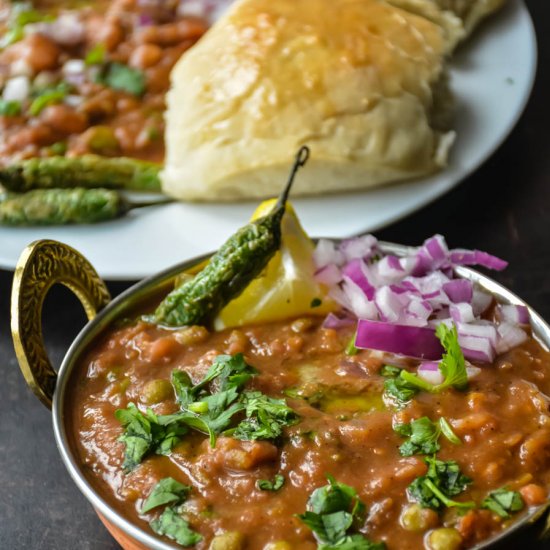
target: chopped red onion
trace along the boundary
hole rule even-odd
[[[499,353],[503,353],[523,343],[528,337],[526,332],[518,326],[508,322],[502,322],[497,328],[499,339],[496,346],[496,351]]]
[[[437,362],[422,362],[418,368],[417,373],[419,377],[428,382],[434,385],[438,385],[443,383],[444,379],[443,375],[439,369]]]
[[[471,303],[473,296],[473,286],[471,282],[465,279],[456,279],[443,284],[443,290],[454,304],[464,302]]]
[[[316,280],[320,283],[329,286],[338,284],[342,279],[342,274],[339,268],[334,264],[328,264],[323,267],[316,272],[315,275]]]
[[[490,363],[494,360],[495,354],[495,349],[488,338],[482,338],[474,336],[459,335],[459,343],[465,358],[470,359],[468,360],[484,363]]]
[[[67,46],[76,46],[84,41],[86,28],[79,15],[74,12],[69,12],[60,14],[53,22],[42,22],[29,24],[24,27],[25,35],[36,34],[41,34],[51,39],[59,44]]]
[[[468,380],[471,380],[478,376],[481,373],[482,369],[478,367],[473,366],[467,362],[466,363],[466,368],[467,376]]]
[[[31,87],[29,78],[26,76],[18,76],[10,79],[6,83],[2,94],[2,98],[7,101],[23,101],[29,97]]]
[[[522,305],[509,305],[499,304],[497,308],[497,315],[502,321],[506,321],[515,324],[519,324],[528,325],[530,321],[529,311],[527,307]]]
[[[344,276],[348,277],[350,279],[358,286],[359,286],[369,300],[373,299],[375,291],[375,288],[369,281],[366,274],[366,266],[362,260],[358,259],[353,259],[344,268],[342,272]]]
[[[472,302],[472,306],[475,316],[478,317],[486,311],[489,307],[493,301],[492,296],[485,292],[481,290],[474,288]]]
[[[455,323],[469,323],[475,321],[475,316],[472,307],[469,303],[458,303],[456,304],[451,304],[449,307],[449,312],[452,319]]]
[[[341,267],[345,262],[344,254],[336,248],[336,244],[332,241],[327,239],[320,239],[318,242],[313,254],[313,259],[316,267],[321,268],[329,264],[334,264]]]
[[[346,260],[350,261],[356,259],[367,259],[371,257],[376,249],[377,239],[371,235],[365,235],[365,236],[349,239],[342,241],[339,248],[343,253]]]
[[[441,349],[432,330],[442,323],[449,325],[456,324],[465,356],[479,362],[493,361],[496,352],[523,341],[525,332],[506,328],[504,336],[497,331],[496,324],[481,317],[493,303],[493,297],[472,284],[469,280],[456,278],[454,267],[461,265],[479,265],[494,269],[502,269],[508,264],[495,256],[476,250],[449,250],[442,235],[436,235],[426,240],[422,246],[401,257],[382,253],[375,238],[369,235],[343,241],[337,245],[331,240],[319,240],[313,258],[317,268],[316,279],[329,287],[329,295],[346,310],[362,320],[376,323],[375,327],[385,327],[382,333],[376,331],[373,345],[369,346],[369,337],[359,343],[383,351],[392,351],[395,346],[399,350],[394,352],[418,357],[428,357],[435,349]],[[513,328],[530,320],[526,308],[513,306],[498,306],[497,313],[504,323],[509,322]],[[421,329],[428,332],[415,344],[409,341],[392,343],[383,335],[395,336],[390,326],[398,327],[398,337],[407,326],[413,332]],[[429,345],[426,349],[420,348],[421,344]]]
[[[337,329],[350,326],[355,324],[355,320],[349,317],[339,317],[333,313],[329,313],[325,319],[322,326],[325,328]]]
[[[434,360],[442,357],[443,349],[433,330],[425,327],[413,327],[409,326],[363,319],[359,319],[355,345],[359,348],[373,349],[420,359]]]
[[[457,249],[450,252],[450,262],[455,265],[478,265],[494,270],[500,271],[506,268],[508,264],[507,262],[497,257],[481,251],[475,250],[471,251],[461,249]]]

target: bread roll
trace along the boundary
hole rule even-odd
[[[453,133],[448,131],[450,99],[445,74],[445,56],[458,39],[442,25],[379,0],[238,0],[192,49],[181,58],[172,72],[172,87],[168,95],[165,168],[161,176],[165,193],[179,199],[205,201],[236,200],[277,195],[286,179],[295,152],[306,143],[312,150],[307,169],[300,172],[293,189],[294,196],[360,189],[432,173],[444,166]]]
[[[506,0],[387,0],[392,4],[419,14],[442,25],[449,32],[449,40],[457,42],[467,37],[482,20],[489,15],[502,7]],[[456,26],[456,21],[452,20],[451,14],[455,15],[460,24],[460,28]],[[447,16],[441,19],[442,12]]]

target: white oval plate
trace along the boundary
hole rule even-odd
[[[340,238],[384,227],[422,207],[451,189],[483,163],[503,141],[515,125],[525,106],[534,82],[537,52],[534,29],[528,11],[521,0],[511,0],[506,8],[487,22],[454,57],[451,67],[452,87],[457,102],[456,127],[458,136],[448,167],[442,172],[431,177],[363,192],[292,200],[308,234]],[[103,278],[114,280],[139,279],[157,272],[185,259],[216,249],[227,237],[247,221],[257,204],[251,202],[236,204],[175,204],[134,211],[122,219],[97,225],[42,228],[0,228],[0,267],[13,269],[23,248],[35,239],[50,238],[64,242],[76,248],[90,260]]]

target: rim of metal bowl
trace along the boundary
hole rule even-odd
[[[165,541],[139,527],[127,519],[99,495],[83,474],[79,462],[71,451],[65,423],[65,396],[70,389],[68,383],[72,371],[79,361],[84,350],[134,303],[138,303],[153,292],[159,292],[163,287],[167,288],[177,275],[207,259],[211,254],[206,254],[180,263],[155,275],[136,283],[118,296],[90,322],[84,326],[67,351],[58,373],[58,381],[53,400],[52,415],[55,440],[63,461],[71,477],[79,489],[96,510],[119,529],[140,543],[154,550],[167,550],[182,549],[177,545]],[[537,312],[512,292],[488,277],[470,268],[458,267],[455,271],[459,277],[470,280],[489,292],[500,302],[527,306],[529,310],[533,335],[548,349],[550,349],[550,327]],[[533,509],[523,518],[508,529],[475,546],[470,550],[479,550],[495,546],[513,533],[537,520],[544,512],[550,502]],[[400,255],[407,254],[413,248],[392,243],[379,242],[382,251]]]

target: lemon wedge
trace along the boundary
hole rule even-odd
[[[288,204],[281,223],[282,237],[281,248],[272,258],[261,275],[252,281],[240,295],[225,306],[214,321],[214,326],[216,330],[249,324],[276,321],[309,314],[325,314],[336,309],[335,304],[326,296],[326,288],[315,281],[313,255],[314,245],[303,229],[292,206]],[[276,198],[261,203],[252,216],[251,221],[268,214],[275,204]]]

